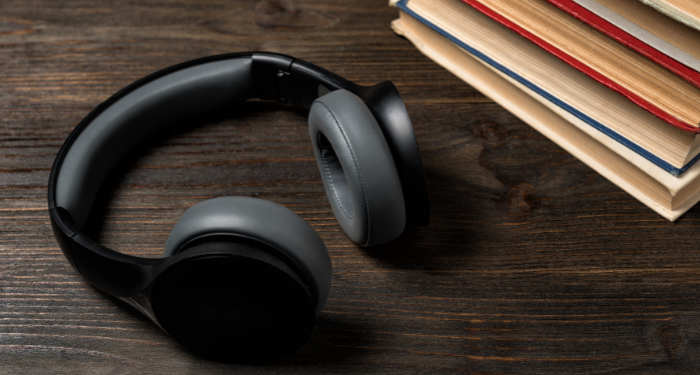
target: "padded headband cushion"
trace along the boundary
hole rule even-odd
[[[345,90],[337,90],[319,98],[312,105],[309,116],[309,131],[328,198],[336,218],[348,236],[357,243],[363,246],[369,246],[391,241],[404,231],[406,220],[405,205],[400,180],[391,153],[380,127],[371,112],[360,98]]]
[[[232,102],[243,101],[254,96],[254,88],[251,70],[251,57],[238,58],[211,62],[179,70],[151,81],[123,96],[96,116],[90,124],[85,127],[70,147],[59,169],[56,187],[56,205],[69,211],[78,229],[82,229],[88,217],[98,190],[113,167],[135,146],[164,128]]]
[[[175,254],[188,242],[202,236],[218,234],[236,234],[259,240],[285,254],[303,271],[310,283],[312,295],[317,296],[316,309],[317,314],[321,309],[329,296],[332,272],[330,258],[323,242],[310,225],[294,212],[273,202],[247,197],[221,197],[201,202],[191,207],[181,216],[167,240],[164,255],[169,256]]]

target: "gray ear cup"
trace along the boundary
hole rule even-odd
[[[254,239],[263,242],[284,254],[300,268],[308,280],[311,294],[318,298],[316,313],[320,312],[329,295],[332,272],[330,258],[323,242],[311,226],[294,212],[273,202],[247,197],[221,197],[198,203],[187,210],[178,221],[167,240],[164,253],[166,257],[175,254],[187,243],[203,236],[232,234]]]
[[[322,178],[330,204],[337,220],[348,236],[355,242],[363,246],[369,246],[387,242],[396,238],[404,231],[406,220],[406,210],[400,180],[389,148],[377,121],[362,100],[355,95],[345,90],[337,90],[319,98],[312,105],[309,116],[309,130]]]

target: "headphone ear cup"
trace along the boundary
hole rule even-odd
[[[189,208],[179,219],[168,238],[164,253],[166,257],[176,254],[192,241],[208,236],[231,235],[259,241],[277,250],[294,263],[303,273],[309,284],[310,292],[316,303],[316,313],[320,312],[329,295],[332,272],[330,258],[326,248],[321,239],[309,224],[294,212],[274,202],[248,197],[221,197],[201,202]]]
[[[406,222],[406,209],[400,179],[391,152],[380,127],[370,110],[360,98],[345,90],[337,90],[318,98],[312,105],[309,115],[309,130],[315,153],[328,198],[336,219],[349,237],[361,246],[369,246],[388,242],[398,237],[404,230]]]

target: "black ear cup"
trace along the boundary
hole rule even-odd
[[[315,316],[325,303],[330,289],[331,273],[330,259],[325,246],[310,225],[292,211],[272,202],[246,197],[223,197],[202,202],[188,209],[178,221],[167,241],[165,253],[171,262],[155,281],[151,296],[153,311],[158,323],[173,337],[194,351],[209,358],[239,362],[256,362],[287,354],[302,344],[311,332]]]
[[[172,258],[181,258],[159,275],[153,286],[151,302],[154,314],[158,322],[170,335],[193,351],[207,358],[244,363],[253,363],[279,357],[289,353],[303,344],[313,329],[316,307],[306,282],[290,266],[261,248],[259,243],[252,241],[236,242],[223,237],[197,241],[180,255]]]
[[[320,311],[328,298],[332,273],[330,258],[326,248],[319,236],[307,222],[290,210],[273,202],[249,197],[220,197],[198,203],[191,207],[182,215],[173,229],[166,243],[164,256],[172,256],[196,241],[202,241],[209,237],[229,236],[239,242],[243,239],[248,239],[265,244],[300,270],[302,274],[308,281],[311,294],[316,302],[316,311]]]
[[[375,118],[361,99],[346,90],[337,90],[321,97],[314,102],[309,112],[309,130],[327,196],[336,218],[347,235],[354,241],[363,246],[370,246],[390,241],[396,238],[403,232],[406,222],[406,209],[400,180],[389,147]]]

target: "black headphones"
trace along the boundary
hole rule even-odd
[[[82,233],[100,186],[114,166],[137,144],[171,125],[224,106],[254,98],[287,102],[309,109],[309,130],[326,192],[336,218],[348,236],[363,247],[394,240],[408,225],[427,225],[429,213],[426,183],[421,159],[408,113],[394,85],[389,80],[370,87],[362,87],[310,63],[284,55],[254,52],[219,55],[190,61],[156,72],[124,88],[89,113],[70,134],[57,155],[49,177],[48,198],[52,228],[63,253],[75,269],[95,287],[134,306],[190,350],[212,359],[240,362],[256,362],[284,355],[299,347],[311,333],[315,317],[328,299],[331,279],[331,262],[325,246],[309,224],[289,209],[272,202],[246,197],[221,197],[196,204],[182,215],[166,242],[164,258],[153,259],[124,255],[100,245]]]

